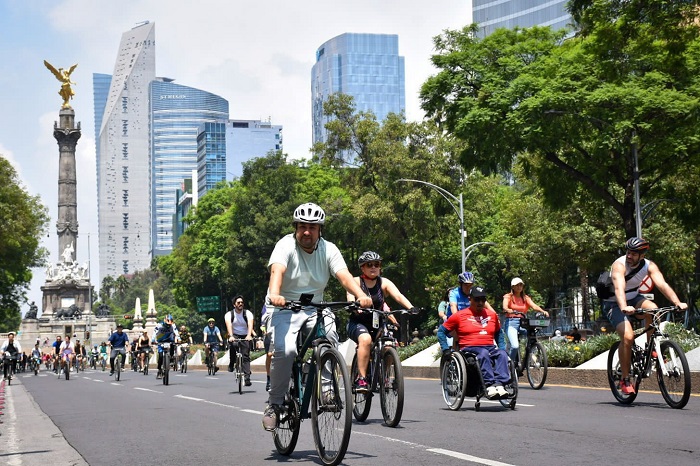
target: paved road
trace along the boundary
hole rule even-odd
[[[19,466],[79,464],[106,465],[121,463],[136,465],[196,463],[201,464],[234,464],[319,463],[314,447],[309,420],[303,423],[299,443],[291,458],[280,457],[275,451],[270,434],[263,431],[260,423],[266,397],[263,374],[253,374],[254,384],[242,396],[233,391],[233,375],[224,371],[213,378],[198,370],[173,377],[169,386],[164,386],[153,377],[127,372],[118,384],[105,373],[88,371],[65,381],[45,372],[38,376],[21,374],[8,390],[18,416],[25,414],[18,407],[26,388],[26,401],[36,405],[36,413],[27,407],[26,417],[38,418],[34,424],[13,426],[15,442],[8,450],[8,418],[0,428],[0,461]],[[406,406],[400,427],[393,429],[382,425],[380,406],[373,406],[368,423],[354,423],[345,465],[405,464],[416,465],[528,465],[563,464],[572,465],[611,464],[620,465],[647,464],[700,465],[697,433],[700,429],[700,397],[694,395],[685,410],[669,409],[659,393],[641,393],[633,406],[617,405],[608,390],[550,386],[538,391],[522,387],[516,411],[506,410],[496,403],[482,402],[481,412],[475,412],[472,399],[467,399],[459,412],[449,411],[441,399],[437,380],[407,379],[406,384]],[[62,436],[66,439],[59,448],[48,442]],[[44,433],[51,426],[55,433]]]

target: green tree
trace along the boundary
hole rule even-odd
[[[21,185],[16,172],[8,160],[0,156],[0,265],[0,332],[15,331],[19,328],[21,318],[20,307],[26,300],[26,292],[32,277],[31,268],[43,265],[47,253],[40,245],[40,238],[45,234],[48,222],[48,215],[46,207],[42,205],[38,197],[29,195]]]
[[[431,59],[440,72],[426,81],[421,90],[422,105],[428,116],[462,141],[460,161],[464,167],[490,171],[510,171],[514,158],[519,157],[527,175],[534,176],[551,206],[567,206],[583,186],[587,194],[603,201],[616,212],[627,236],[635,234],[634,209],[635,152],[638,159],[642,202],[664,197],[661,180],[690,169],[698,164],[700,143],[697,130],[700,118],[698,94],[698,47],[697,8],[667,9],[640,8],[642,4],[675,2],[574,1],[575,16],[584,27],[577,37],[564,41],[562,32],[554,32],[547,28],[500,30],[483,39],[475,38],[476,24],[459,31],[448,31],[434,40],[438,54]]]

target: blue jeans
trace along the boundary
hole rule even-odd
[[[485,387],[496,384],[500,384],[504,385],[510,381],[511,377],[508,367],[508,358],[506,352],[495,346],[468,346],[461,349],[464,351],[474,352],[479,363]]]
[[[527,330],[520,327],[521,322],[521,318],[508,318],[506,331],[510,345],[510,351],[509,355],[511,360],[516,364],[519,360],[519,343],[518,334],[527,335]]]

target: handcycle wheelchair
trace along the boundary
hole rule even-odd
[[[441,385],[443,397],[449,409],[455,411],[460,409],[465,397],[475,397],[475,410],[479,412],[481,404],[481,398],[486,396],[486,389],[478,360],[475,353],[468,351],[453,351],[443,356],[441,363]],[[498,399],[503,407],[515,410],[518,392],[518,381],[515,366],[509,357],[508,364],[511,380],[503,386],[508,394]]]

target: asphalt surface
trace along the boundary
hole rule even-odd
[[[173,376],[168,387],[153,377],[127,371],[117,383],[107,373],[87,371],[59,381],[53,373],[20,374],[5,391],[6,400],[0,428],[0,463],[16,466],[53,465],[108,465],[124,463],[131,465],[195,463],[273,464],[278,462],[320,464],[314,446],[310,421],[303,421],[298,446],[290,458],[277,455],[270,434],[263,431],[260,422],[266,399],[263,374],[253,374],[253,384],[240,395],[233,389],[233,375],[223,371],[212,377],[199,370]],[[343,464],[356,465],[397,464],[424,465],[536,465],[551,464],[584,465],[613,463],[617,465],[647,464],[700,465],[700,451],[696,437],[700,427],[700,398],[694,394],[684,410],[669,409],[658,392],[641,392],[632,406],[618,405],[608,390],[547,385],[538,392],[522,385],[514,412],[497,403],[483,399],[480,412],[474,410],[474,399],[468,397],[459,411],[448,410],[440,394],[439,381],[432,379],[406,379],[406,402],[401,423],[396,429],[384,426],[377,397],[366,423],[354,422],[349,448]]]

